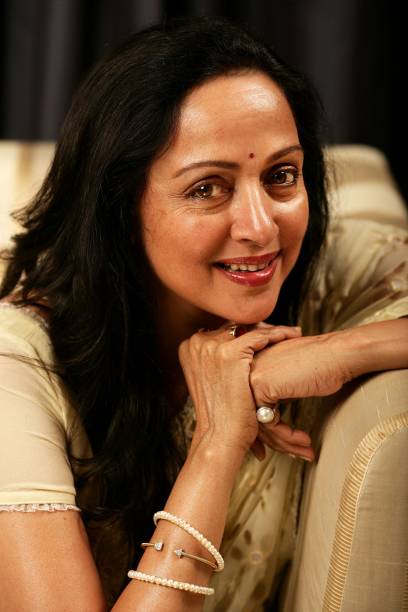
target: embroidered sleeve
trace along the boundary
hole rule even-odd
[[[46,511],[50,512],[59,511],[75,510],[76,511],[81,512],[81,509],[74,505],[69,504],[53,503],[46,503],[40,504],[34,503],[36,504],[18,504],[0,505],[0,512],[24,512],[28,513],[40,511]]]

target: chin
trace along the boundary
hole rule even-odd
[[[248,308],[247,312],[243,311],[242,309],[236,312],[232,311],[231,314],[233,316],[226,317],[226,320],[231,320],[237,323],[245,325],[253,325],[266,320],[272,313],[274,309],[275,305],[274,303],[271,307],[270,303],[267,307],[261,308]]]

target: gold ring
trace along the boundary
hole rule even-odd
[[[244,334],[248,331],[246,325],[235,324],[230,326],[229,325],[228,332],[229,334],[234,337],[234,338],[239,337]]]
[[[238,324],[234,324],[234,325],[229,326],[228,331],[229,335],[236,337],[236,333],[239,326]]]

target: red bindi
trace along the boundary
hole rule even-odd
[[[254,153],[250,153],[249,156],[249,158],[254,158]]]

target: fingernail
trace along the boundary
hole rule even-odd
[[[294,459],[296,459],[296,455],[294,454],[288,453],[288,456]]]
[[[299,456],[299,458],[309,462],[311,462],[314,460],[310,458],[305,456]]]
[[[302,330],[301,326],[295,326],[295,328],[296,330],[301,332]]]

